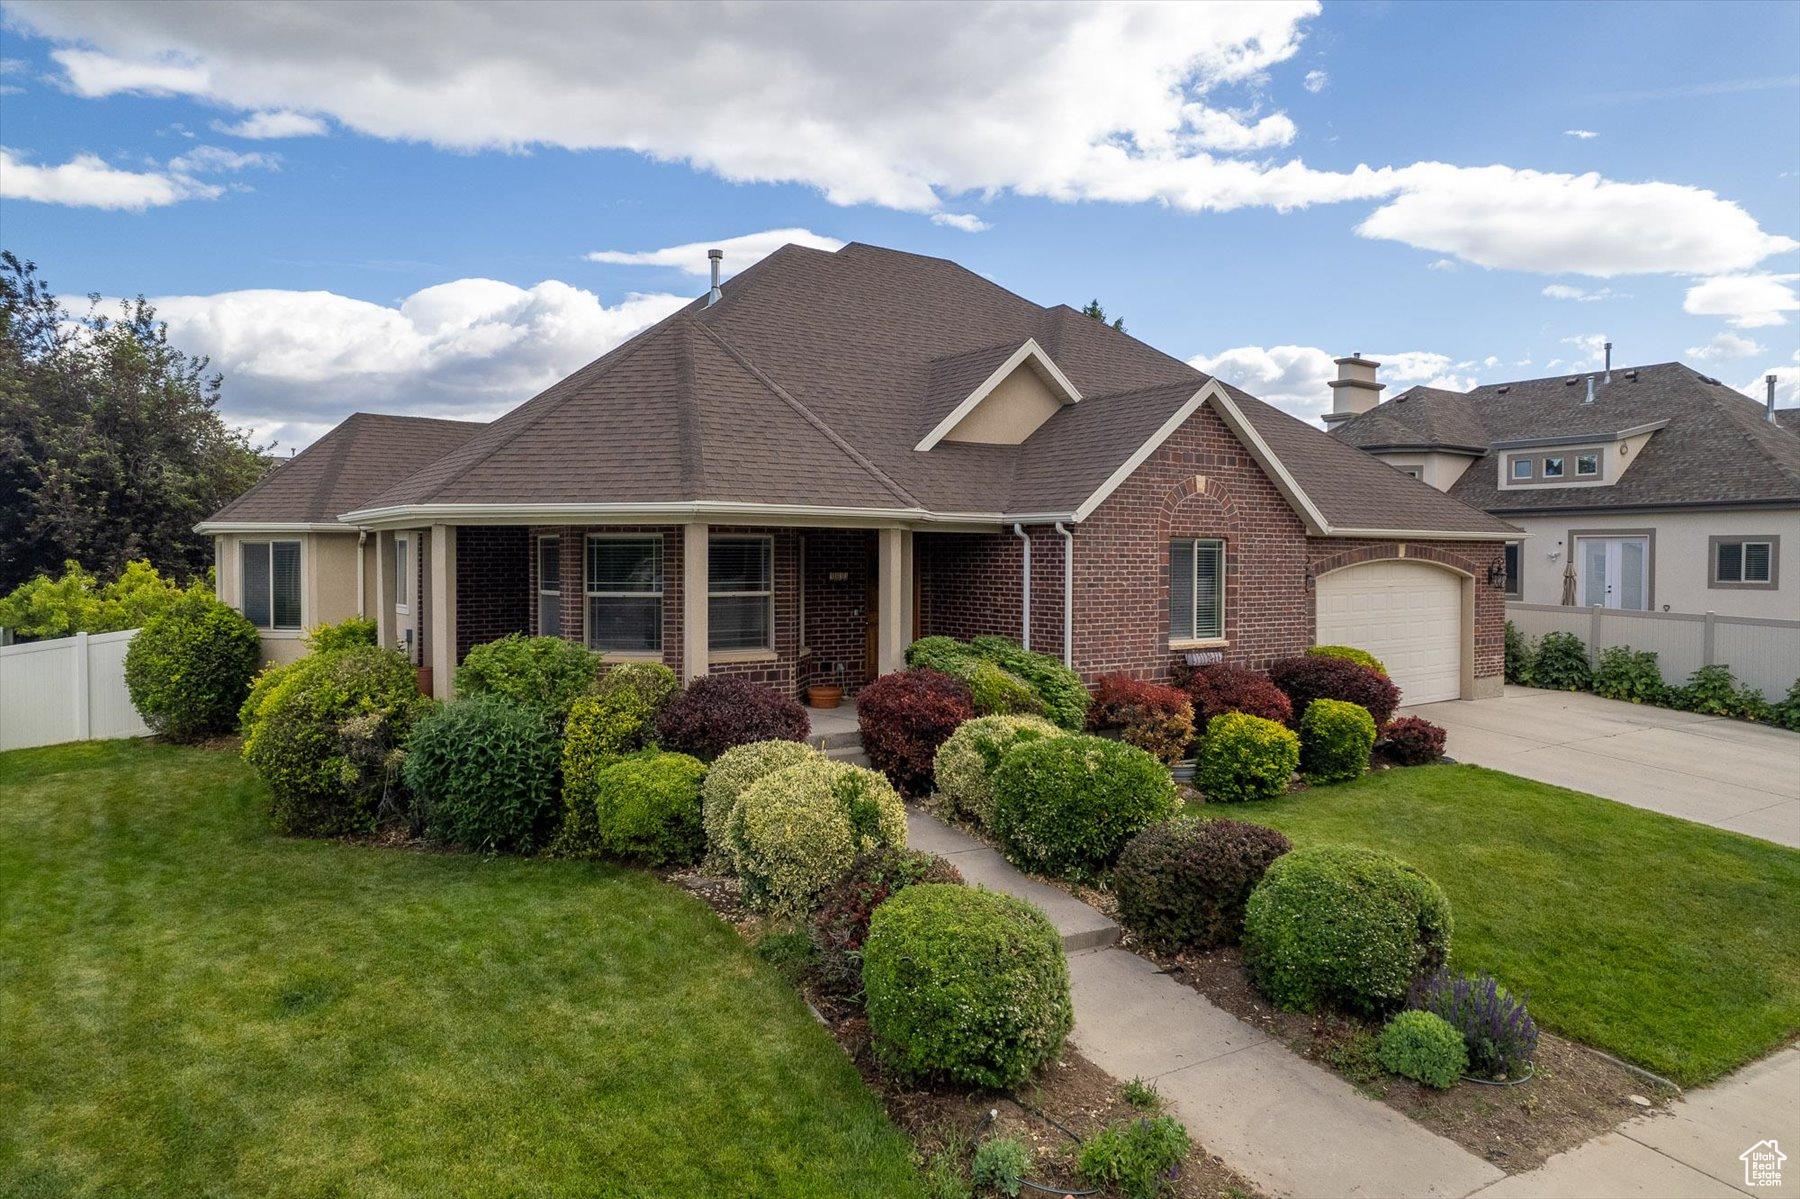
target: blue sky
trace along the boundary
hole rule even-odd
[[[0,245],[36,260],[59,293],[152,296],[183,347],[211,354],[226,376],[226,414],[291,448],[356,408],[491,417],[703,290],[704,245],[726,241],[740,270],[792,229],[822,245],[855,239],[952,258],[1041,303],[1101,301],[1138,336],[1307,416],[1327,405],[1328,357],[1356,350],[1385,357],[1389,382],[1461,386],[1581,368],[1609,337],[1622,364],[1681,359],[1759,395],[1763,373],[1780,373],[1785,403],[1800,403],[1800,4],[1280,4],[1183,6],[516,7],[512,8],[7,3],[0,41]],[[644,262],[614,260],[690,244],[701,248]]]

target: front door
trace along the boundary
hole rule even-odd
[[[1617,537],[1613,538],[1583,538],[1579,540],[1581,593],[1578,598],[1581,606],[1641,611],[1647,609],[1648,589],[1648,539],[1643,537]]]

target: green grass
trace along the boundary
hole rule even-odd
[[[1490,971],[1510,988],[1529,992],[1531,1012],[1541,1025],[1688,1085],[1711,1079],[1780,1045],[1800,1031],[1800,851],[1471,765],[1394,770],[1254,804],[1206,807],[1203,814],[1249,820],[1279,828],[1297,844],[1350,843],[1388,850],[1426,871],[1446,890],[1455,911],[1453,966]]]
[[[577,863],[427,854],[279,838],[268,831],[263,790],[232,753],[117,741],[0,755],[0,1194],[277,1195],[907,1196],[920,1191],[909,1145],[796,994],[702,904],[645,874]]]

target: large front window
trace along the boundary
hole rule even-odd
[[[766,537],[712,537],[709,542],[708,599],[709,649],[716,652],[772,650],[772,540]]]
[[[539,537],[537,544],[538,568],[537,602],[538,606],[538,634],[545,636],[560,636],[561,629],[560,537]]]
[[[590,648],[603,652],[654,654],[662,652],[663,580],[662,539],[658,537],[590,536],[587,543],[587,640]]]
[[[1179,539],[1170,544],[1170,637],[1173,642],[1216,640],[1224,637],[1223,606],[1224,541],[1215,539]]]
[[[299,630],[302,625],[300,567],[300,541],[245,541],[241,546],[242,612],[256,628],[274,630]]]

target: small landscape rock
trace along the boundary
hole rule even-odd
[[[1651,1100],[1646,1097],[1635,1094],[1629,1096],[1630,1102],[1641,1107],[1652,1107]]]

